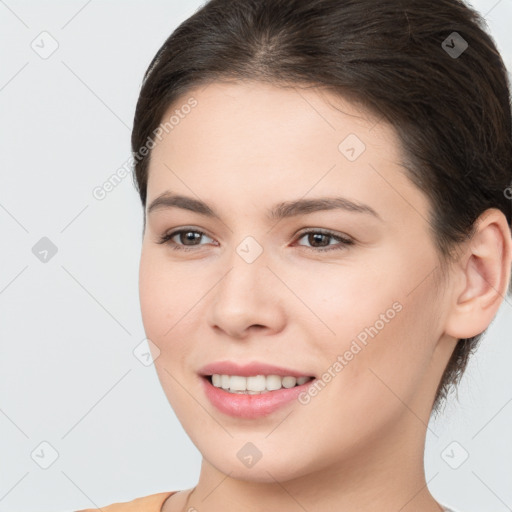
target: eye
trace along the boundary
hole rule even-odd
[[[172,231],[161,236],[157,243],[162,244],[168,244],[174,250],[181,250],[188,251],[195,249],[193,248],[201,244],[194,243],[201,239],[201,237],[207,236],[204,232],[193,229],[184,228]],[[179,243],[173,240],[177,236]],[[183,244],[180,242],[186,242]]]
[[[299,240],[307,236],[308,243],[313,244],[312,246],[306,246],[299,244],[300,246],[305,247],[309,250],[312,250],[318,252],[324,252],[334,250],[344,250],[347,246],[355,244],[353,239],[325,230],[311,229],[301,233],[299,237]],[[338,241],[338,244],[329,244],[329,239]],[[326,240],[328,244],[325,244]]]
[[[308,243],[313,245],[307,246],[300,244],[298,245],[317,252],[324,252],[334,250],[343,250],[348,246],[354,244],[354,240],[327,230],[310,229],[301,233],[298,240],[307,237]],[[212,239],[202,231],[189,228],[182,228],[167,233],[160,237],[158,244],[167,244],[174,250],[190,251],[199,246],[205,244],[195,243],[200,241],[203,236]],[[338,241],[338,244],[330,244],[329,239]],[[172,240],[177,237],[178,241]]]

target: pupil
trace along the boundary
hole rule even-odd
[[[327,237],[327,235],[319,233],[315,233],[311,235],[315,241],[316,244],[316,242],[321,243],[323,237]]]
[[[192,232],[190,231],[185,233],[186,237],[186,240],[190,241],[194,241],[197,237],[195,236],[200,234],[198,233]]]

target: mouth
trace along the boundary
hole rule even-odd
[[[241,419],[254,419],[268,416],[282,408],[292,405],[302,393],[306,392],[308,387],[318,380],[311,376],[299,376],[257,375],[244,376],[221,374],[200,375],[205,396],[216,409],[223,414]]]

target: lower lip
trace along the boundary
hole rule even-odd
[[[303,392],[317,379],[312,379],[304,384],[296,386],[292,388],[284,388],[259,394],[252,394],[231,393],[221,388],[216,387],[205,377],[201,377],[203,383],[206,396],[217,409],[226,414],[235,417],[252,419],[268,415],[297,398]]]

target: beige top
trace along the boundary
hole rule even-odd
[[[83,509],[75,512],[97,512],[101,510],[103,512],[161,512],[163,504],[168,497],[178,492],[179,491],[173,491],[171,492],[165,492],[149,495],[145,497],[141,497],[128,502],[121,502],[102,507],[101,509]],[[456,512],[451,509],[444,508],[444,512]]]
[[[101,510],[103,512],[160,512],[164,502],[170,496],[179,491],[174,491],[172,492],[166,492],[158,493],[138,498],[128,502],[121,502],[102,507],[99,509],[83,509],[75,512],[96,512]]]

